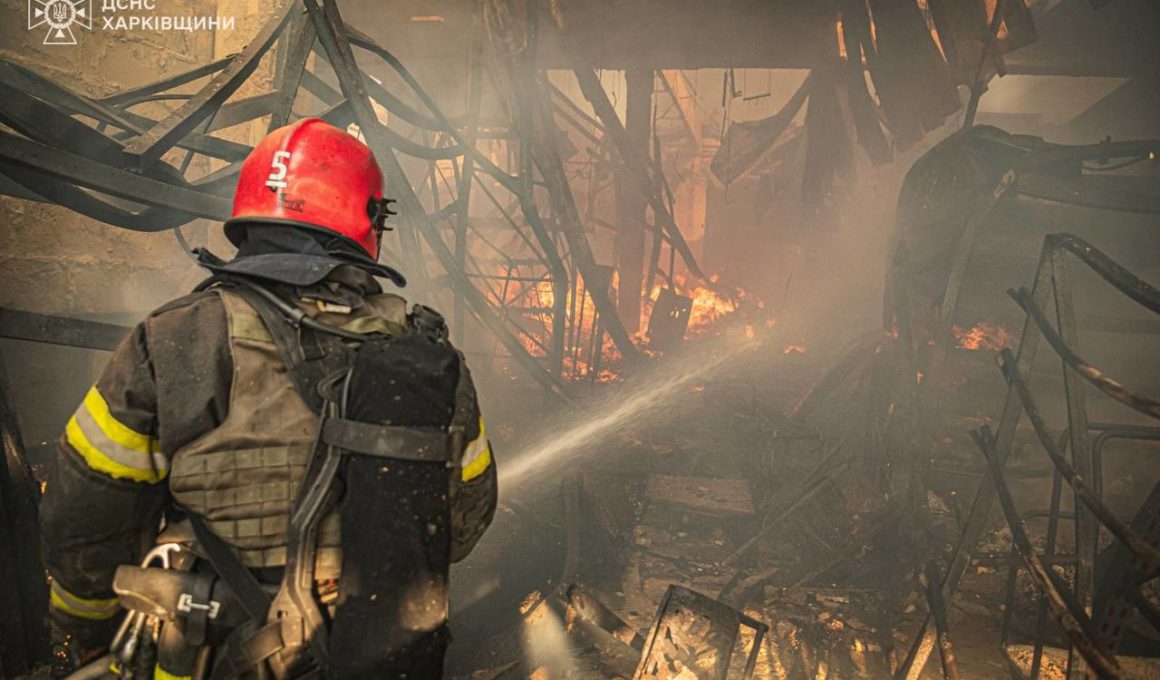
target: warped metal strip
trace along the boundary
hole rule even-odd
[[[343,25],[347,35],[358,41],[359,46],[375,54],[388,63],[400,76],[429,110],[439,125],[438,131],[446,132],[457,142],[472,160],[479,164],[481,170],[498,181],[514,194],[521,190],[521,180],[507,173],[492,162],[487,156],[468,144],[461,132],[449,122],[430,96],[409,71],[392,53],[348,25]]]
[[[276,76],[275,91],[278,97],[276,104],[272,107],[270,121],[267,128],[268,133],[288,124],[293,111],[293,106],[301,86],[301,80],[317,39],[313,24],[302,15],[293,16],[287,30],[285,41],[278,53],[279,61]]]
[[[1160,191],[1148,191],[1142,186],[1134,187],[1119,176],[1081,175],[1077,177],[1059,177],[1049,173],[1024,172],[1019,174],[1016,187],[1021,196],[1057,203],[1095,209],[1150,215],[1160,214]]]
[[[1153,312],[1160,314],[1160,291],[1113,260],[1100,250],[1085,240],[1072,234],[1058,233],[1046,235],[1045,240],[1048,246],[1053,249],[1064,249],[1072,253],[1108,283],[1126,296]]]
[[[426,116],[393,94],[386,88],[373,79],[365,79],[364,83],[369,95],[395,116],[414,126],[431,131],[439,131],[443,128],[434,117]],[[350,42],[381,58],[385,50],[381,48],[370,38],[360,33],[348,25],[347,30]],[[329,64],[324,52],[319,51],[315,54],[323,61]]]
[[[143,101],[155,94],[169,90],[217,72],[226,67],[236,58],[237,54],[231,54],[210,63],[173,76],[160,79],[151,83],[117,93],[97,100],[99,103],[111,106],[126,106]]]
[[[20,65],[0,59],[0,80],[16,87],[63,110],[76,112],[103,123],[110,124],[137,134],[142,133],[146,128],[134,124],[121,112],[111,107],[68,89]]]
[[[945,601],[942,596],[941,585],[942,579],[936,562],[932,560],[926,566],[926,595],[929,609],[934,618],[942,663],[944,680],[958,680],[958,674],[953,645],[950,635]]]
[[[1077,373],[1102,392],[1119,402],[1143,414],[1160,419],[1160,402],[1134,394],[1117,381],[1106,376],[1097,368],[1086,361],[1064,343],[1040,307],[1032,298],[1026,288],[1022,288],[1017,291],[1009,291],[1009,295],[1031,316],[1044,337],[1060,357]]]
[[[618,150],[622,161],[628,168],[629,173],[647,199],[656,219],[669,233],[672,245],[679,254],[691,273],[710,287],[714,287],[701,269],[668,208],[662,198],[659,183],[648,171],[648,164],[640,155],[640,151],[633,146],[624,127],[611,104],[593,69],[589,68],[576,68],[574,72],[584,95],[593,106],[604,127],[605,132]]]
[[[1068,639],[1101,680],[1117,680],[1123,677],[1115,658],[1108,658],[1097,647],[1090,619],[1076,600],[1070,596],[1054,571],[1045,566],[1040,556],[1036,553],[1020,518],[1000,463],[995,457],[994,440],[988,427],[984,426],[978,431],[972,431],[971,435],[986,461],[1000,505],[1012,534],[1012,542],[1027,566],[1028,572],[1042,593]]]
[[[603,124],[591,117],[549,80],[544,79],[540,85],[549,89],[552,99],[558,102],[555,113],[575,130],[587,139],[602,149],[609,148],[609,142],[604,135]],[[600,136],[594,133],[593,130],[599,132]]]
[[[191,215],[171,210],[166,207],[148,206],[138,211],[127,210],[120,206],[116,206],[78,187],[70,180],[47,176],[17,165],[6,165],[0,160],[4,175],[21,188],[35,195],[35,200],[46,200],[102,222],[134,231],[155,232],[177,227],[187,223],[193,219]]]
[[[1047,454],[1062,477],[1072,488],[1081,500],[1110,532],[1142,560],[1142,564],[1149,572],[1160,568],[1160,551],[1141,538],[1109,510],[1096,493],[1068,462],[1057,444],[1052,438],[1026,381],[1015,366],[1014,356],[1008,348],[1001,351],[1001,368],[1007,381],[1016,388],[1028,419]]]
[[[61,111],[44,101],[36,98],[0,80],[0,121],[19,133],[37,142],[51,145],[55,148],[63,149],[115,168],[120,168],[124,146],[118,141]],[[185,184],[177,169],[167,164],[148,168],[144,174],[155,179],[179,185]]]
[[[568,403],[573,403],[564,390],[564,385],[557,376],[546,371],[527,351],[497,316],[489,303],[463,272],[455,270],[455,259],[438,232],[432,229],[427,215],[414,192],[395,154],[380,134],[385,127],[378,123],[345,34],[339,27],[343,26],[336,7],[331,0],[323,0],[321,8],[316,0],[303,0],[316,30],[320,44],[327,53],[343,91],[360,124],[365,124],[364,133],[384,170],[389,182],[396,182],[399,189],[400,213],[418,229],[454,284],[461,289],[473,313],[480,322],[492,331],[518,364],[553,394]]]
[[[0,307],[0,337],[73,347],[111,351],[115,350],[120,343],[130,332],[130,328],[113,324],[44,314]]]
[[[229,200],[106,166],[98,162],[6,133],[0,133],[0,165],[12,164],[98,191],[147,205],[170,208],[190,215],[223,221],[229,217],[232,207]],[[164,229],[151,228],[141,231],[159,231]]]
[[[521,127],[525,127],[531,149],[532,160],[544,179],[553,213],[570,249],[573,262],[583,278],[588,294],[597,310],[601,330],[607,333],[626,361],[639,361],[644,357],[633,343],[631,337],[621,320],[610,294],[608,279],[597,263],[586,233],[560,156],[559,129],[556,125],[550,101],[543,101],[537,95],[537,86],[529,64],[522,64],[509,57],[504,68],[496,73],[513,94],[522,111]],[[530,219],[539,217],[525,208],[524,213]]]
[[[64,91],[56,92],[56,101],[34,97],[35,93],[54,93],[51,83],[29,72],[20,74],[19,82],[27,81],[33,85],[27,91],[0,80],[0,118],[15,130],[37,142],[70,149],[77,154],[118,170],[122,164],[123,144],[115,137],[111,137],[72,117],[63,107],[75,106],[82,115],[88,110],[81,96]],[[178,226],[191,220],[192,216],[171,210],[166,206],[145,207],[141,210],[114,204],[77,187],[67,179],[48,177],[34,170],[9,164],[5,168],[6,176],[24,189],[42,199],[47,199],[100,221],[137,231],[157,231]],[[171,165],[164,164],[150,168],[146,175],[180,188],[191,188]],[[211,177],[206,177],[195,183],[199,190],[216,193],[223,188]],[[140,122],[143,128],[154,123],[150,120],[129,112],[119,112],[121,117]],[[224,149],[236,146],[248,154],[249,148],[222,140],[220,146]],[[0,66],[0,74],[11,75],[10,71]],[[215,149],[204,149],[212,154]]]
[[[495,179],[520,199],[522,212],[534,230],[543,228],[538,212],[530,196],[525,195],[527,191],[523,179],[510,175],[497,166],[485,155],[480,153],[446,118],[429,95],[404,65],[390,52],[348,25],[344,25],[346,32],[360,42],[360,46],[371,51],[388,63],[408,85],[438,121],[445,132],[457,142],[465,153],[465,158],[469,158],[479,165],[479,170]],[[598,308],[603,308],[601,314],[607,330],[621,352],[625,357],[638,357],[639,353],[624,330],[609,299],[597,285],[590,289]],[[545,159],[541,157],[545,152],[552,153],[554,146],[541,146],[536,162],[543,172]],[[586,240],[582,245],[578,241],[571,244],[573,248],[582,252],[588,252]],[[577,262],[586,267],[591,258],[581,256]],[[555,200],[560,199],[560,191],[551,191],[550,196]],[[553,250],[549,258],[559,259]],[[594,272],[589,268],[590,278]]]
[[[996,492],[989,475],[984,475],[980,480],[953,551],[942,584],[945,600],[949,603],[956,593],[971,563],[971,558],[988,524]],[[934,646],[935,636],[931,628],[932,618],[928,612],[912,641],[906,656],[893,673],[894,680],[918,680]],[[1017,428],[1022,416],[1022,405],[1015,390],[1008,385],[995,437],[994,450],[996,459],[1000,465],[1005,464],[1013,448]],[[1029,317],[1024,322],[1018,345],[1017,361],[1019,366],[1030,370],[1039,351],[1041,336]],[[1043,252],[1036,270],[1033,294],[1046,300],[1051,286],[1050,253]]]
[[[1160,139],[1144,140],[1109,141],[1086,145],[1052,145],[1030,152],[1019,164],[1019,171],[1043,168],[1057,168],[1069,162],[1092,161],[1107,161],[1113,159],[1146,156],[1150,153],[1160,155]]]
[[[175,143],[175,147],[193,151],[210,157],[228,161],[239,161],[245,158],[253,147],[229,140],[215,137],[197,132],[191,132]],[[125,119],[132,122],[140,129],[146,129],[158,123],[153,119],[127,110],[120,112]],[[111,136],[115,139],[123,141],[132,138],[135,133],[127,131]]]
[[[0,121],[20,134],[40,143],[53,144],[59,148],[65,148],[93,160],[119,167],[123,145],[116,140],[73,118],[49,104],[26,93],[6,82],[0,80]]]
[[[212,114],[212,118],[206,132],[211,132],[231,127],[260,118],[274,111],[281,99],[279,92],[268,92],[231,102],[224,103]]]
[[[436,148],[428,147],[413,141],[387,126],[379,125],[391,146],[406,155],[425,160],[444,160],[458,157],[463,155],[463,150],[457,146]],[[302,86],[311,94],[327,104],[333,104],[342,101],[343,97],[314,73],[305,70],[302,76]],[[371,92],[368,86],[368,94],[379,103],[383,103]]]
[[[49,200],[46,196],[34,192],[23,183],[17,181],[11,176],[12,168],[8,167],[0,175],[0,196],[10,196],[18,199],[39,202],[45,202]]]
[[[290,17],[291,8],[297,4],[292,0],[282,0],[271,17],[259,32],[242,51],[203,88],[192,98],[164,119],[128,144],[125,149],[126,159],[142,170],[154,162],[177,141],[212,114],[241,86],[257,67],[262,57],[275,42]]]
[[[503,62],[507,68],[494,71],[495,79],[506,92],[511,92],[517,106],[517,121],[521,142],[524,146],[521,155],[527,153],[530,157],[522,168],[521,177],[529,181],[533,178],[532,163],[540,168],[558,224],[562,227],[568,223],[568,213],[559,207],[561,195],[573,198],[568,183],[555,183],[543,164],[548,160],[545,150],[537,144],[536,130],[546,131],[535,118],[534,98],[528,96],[523,80],[530,76],[526,72],[527,65],[508,59]],[[524,191],[517,195],[523,212],[547,259],[552,276],[553,297],[551,357],[554,371],[562,367],[567,330],[567,305],[571,279],[541,216],[535,199],[533,186],[526,186]],[[590,256],[586,235],[580,233],[580,241],[574,240],[565,229],[565,238],[572,248],[573,263],[593,289],[592,300],[601,315],[615,314],[608,292],[590,284],[597,276],[594,259]],[[616,324],[605,324],[617,347],[630,358],[636,352],[618,319]]]

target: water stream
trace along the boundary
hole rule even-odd
[[[663,412],[694,385],[725,365],[734,361],[755,348],[759,343],[731,333],[685,356],[676,357],[657,366],[651,373],[640,376],[638,383],[626,385],[623,389],[609,391],[583,411],[572,414],[571,422],[561,422],[501,461],[499,468],[499,486],[501,494],[508,495],[519,490],[523,485],[547,475],[558,475],[561,469],[607,449],[606,445],[610,439],[621,436]]]

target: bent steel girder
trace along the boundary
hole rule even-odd
[[[578,271],[585,275],[587,291],[600,311],[599,332],[607,332],[626,358],[638,353],[614,312],[614,304],[579,224],[558,225],[559,217],[542,218],[538,201],[549,200],[553,212],[575,202],[561,172],[551,171],[553,184],[533,175],[537,168],[558,166],[559,159],[541,159],[542,143],[532,143],[533,130],[521,130],[517,112],[510,112],[506,132],[480,134],[478,106],[471,120],[451,122],[405,66],[385,48],[343,22],[332,0],[281,0],[257,35],[238,53],[147,84],[97,98],[85,96],[17,64],[0,60],[0,121],[12,131],[0,131],[0,194],[58,204],[88,217],[126,229],[153,233],[175,228],[198,218],[225,220],[231,212],[230,197],[241,163],[253,147],[214,133],[258,120],[269,130],[306,115],[318,115],[343,128],[354,123],[375,152],[401,207],[399,238],[414,283],[443,285],[454,291],[457,310],[465,310],[493,333],[514,361],[553,392],[559,394],[563,337],[574,333],[565,302]],[[521,322],[530,312],[511,309],[498,281],[512,282],[513,265],[525,280],[544,278],[561,298],[548,309],[550,339],[532,337]],[[435,163],[450,164],[455,176],[445,206],[435,194],[426,208],[406,170],[417,162],[427,165],[434,192]],[[504,218],[485,234],[480,223],[490,220],[467,213],[472,184],[482,188],[477,197],[490,199]],[[509,152],[508,166],[476,148],[478,139],[518,140],[526,137],[517,161]],[[385,63],[404,85],[401,90],[367,76],[355,61],[353,48],[366,58]],[[276,67],[273,90],[237,97],[265,57]],[[472,252],[467,236],[507,260],[507,279],[494,273],[496,261]],[[520,106],[530,111],[552,106],[546,89],[524,88],[535,99]],[[533,117],[536,126],[552,125],[552,131],[536,130],[537,139],[557,134],[551,114]],[[512,233],[501,250],[494,232],[497,226]],[[428,258],[447,275],[430,277],[425,270]],[[550,351],[531,353],[533,345],[550,346]],[[518,207],[518,214],[508,214],[502,205]],[[376,107],[386,111],[390,121],[381,119]]]
[[[0,133],[0,167],[11,165],[109,195],[148,205],[166,206],[175,212],[187,215],[190,220],[199,216],[223,221],[230,215],[230,203],[227,199],[158,180],[111,168],[96,161],[7,133]],[[160,229],[144,229],[155,232]]]
[[[145,132],[132,140],[125,148],[125,159],[138,170],[143,170],[158,160],[163,153],[178,139],[190,131],[201,122],[218,111],[221,106],[245,81],[256,69],[261,59],[278,38],[290,17],[291,10],[295,3],[291,0],[281,0],[268,21],[240,54],[214,76],[210,83],[179,108]]]

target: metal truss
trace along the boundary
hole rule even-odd
[[[455,337],[462,340],[465,318],[471,316],[492,333],[505,355],[551,392],[564,398],[564,378],[590,374],[599,364],[606,336],[629,364],[642,356],[616,315],[610,268],[597,263],[588,240],[589,225],[599,223],[590,204],[580,212],[561,153],[561,122],[610,156],[619,155],[654,208],[658,225],[649,225],[658,253],[662,240],[697,277],[699,268],[661,196],[663,180],[648,169],[647,150],[632,149],[592,69],[576,71],[601,120],[597,122],[552,88],[534,61],[534,48],[510,56],[486,49],[492,27],[477,13],[467,85],[467,116],[450,121],[419,82],[390,51],[343,21],[334,0],[281,0],[254,38],[237,54],[152,83],[99,98],[86,97],[16,64],[0,61],[0,121],[13,131],[0,132],[0,193],[59,204],[86,216],[125,229],[154,232],[178,228],[197,218],[228,218],[232,190],[249,146],[226,138],[220,131],[245,123],[264,124],[269,131],[301,116],[317,115],[340,127],[356,126],[383,168],[390,194],[399,201],[398,252],[388,255],[425,294],[451,291]],[[274,86],[259,94],[236,96],[264,60],[274,65]],[[490,84],[507,109],[504,121],[480,120],[481,91]],[[181,104],[159,117],[143,114],[144,104],[175,100]],[[404,87],[396,90],[367,74],[381,68]],[[480,218],[479,204],[492,207]]]

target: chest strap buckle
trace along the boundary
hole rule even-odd
[[[206,617],[211,620],[216,619],[220,609],[220,603],[212,599],[205,603],[195,602],[193,594],[187,593],[180,593],[176,607],[177,611],[187,614],[195,612],[205,612]]]

